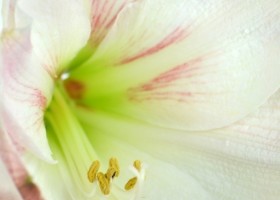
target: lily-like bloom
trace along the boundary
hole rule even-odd
[[[15,152],[22,167],[27,169],[35,192],[40,196],[35,183],[45,200],[134,199],[165,200],[205,199],[220,200],[277,200],[280,195],[280,7],[279,0],[132,0],[28,0],[4,1],[2,9],[0,104],[1,135],[10,137],[3,140],[3,145],[9,141],[10,146],[4,152]],[[0,159],[1,191],[5,191],[2,185],[8,181],[13,187],[0,195],[5,199],[13,195],[20,195],[4,163]]]

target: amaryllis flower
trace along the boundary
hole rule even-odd
[[[13,182],[13,171],[7,169],[11,162],[19,162],[35,191],[40,199],[37,186],[45,200],[119,199],[182,200],[220,200],[278,200],[280,193],[280,0],[274,0],[116,0],[25,0],[11,1],[5,0],[2,9],[1,58],[1,135],[8,136],[0,147],[9,143],[9,148],[1,149],[1,155],[12,152],[18,156],[13,160],[0,160],[1,178],[1,192],[7,182],[14,187],[1,194],[1,199],[7,199],[9,195],[20,195],[19,186]]]

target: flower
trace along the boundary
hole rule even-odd
[[[20,0],[7,2],[3,8],[3,19],[1,45],[1,121],[3,134],[8,134],[12,141],[23,148],[20,158],[45,199],[57,200],[66,199],[195,199],[278,199],[280,193],[279,172],[280,96],[280,63],[279,59],[280,27],[280,2],[275,0],[238,0],[231,2],[223,0],[177,0],[170,2],[163,0],[46,0]],[[8,172],[2,167],[6,179]]]

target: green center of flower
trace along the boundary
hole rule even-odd
[[[85,87],[81,82],[73,80],[65,80],[64,83],[65,88],[68,94],[72,99],[76,99],[77,100],[82,99],[84,91],[85,91]]]

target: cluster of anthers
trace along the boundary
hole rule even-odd
[[[104,195],[108,195],[110,192],[110,185],[112,181],[114,178],[119,176],[120,172],[120,170],[118,162],[116,158],[111,158],[109,161],[109,166],[106,172],[107,173],[99,172],[100,166],[100,162],[97,160],[93,161],[93,162],[88,171],[88,180],[92,183],[95,181],[97,181],[99,185],[101,191]],[[133,189],[136,184],[138,179],[136,175],[134,177],[128,180],[124,187],[126,191]],[[141,170],[141,165],[142,167],[141,161],[137,160],[135,160],[133,164],[133,166],[139,173]]]

